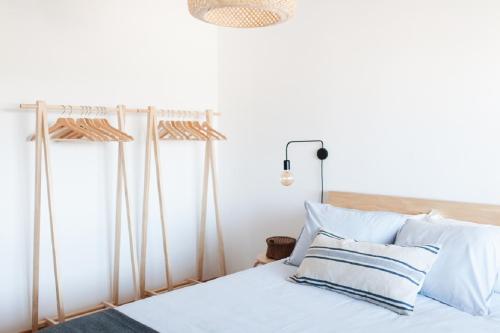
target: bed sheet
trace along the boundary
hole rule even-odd
[[[476,317],[460,311],[424,296],[418,296],[414,313],[409,316],[401,316],[381,307],[336,293],[314,287],[298,285],[288,281],[287,277],[294,273],[296,268],[280,261],[240,272],[202,284],[178,290],[122,306],[116,309],[128,316],[158,331],[167,333],[174,332],[190,333],[207,332],[227,333],[244,332],[305,332],[382,333],[403,332],[407,333],[420,332],[431,333],[500,332],[500,293],[493,296],[492,314],[486,317]]]

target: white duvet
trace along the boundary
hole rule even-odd
[[[286,280],[297,268],[276,262],[267,265],[233,274],[204,284],[178,290],[122,306],[117,309],[132,318],[160,332],[215,332],[219,333],[252,332],[304,332],[389,333],[396,332],[401,333],[423,332],[428,333],[483,332],[500,333],[500,294],[494,294],[492,315],[485,317],[475,317],[423,296],[418,296],[414,313],[409,316],[401,316],[378,306],[329,291],[307,286],[297,285]]]

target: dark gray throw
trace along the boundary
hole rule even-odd
[[[44,333],[125,333],[135,333],[139,332],[150,333],[158,333],[158,332],[113,309],[110,309],[87,316],[75,319],[43,330]]]

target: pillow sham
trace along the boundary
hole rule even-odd
[[[296,266],[299,266],[303,259],[308,248],[319,230],[323,228],[330,230],[343,237],[376,243],[385,244],[390,244],[394,242],[397,233],[405,222],[410,217],[417,218],[425,218],[427,214],[415,215],[406,215],[392,212],[366,211],[336,207],[328,204],[314,203],[306,200],[305,204],[306,214],[306,221],[292,253],[286,263]]]
[[[427,273],[431,268],[439,253],[439,245],[430,245],[414,247],[405,247],[394,245],[387,245],[364,242],[346,239],[325,230],[320,230],[309,249],[296,274],[290,277],[291,281],[301,284],[319,287],[340,293],[384,307],[399,314],[408,315],[412,313],[414,309],[416,297],[422,285]]]
[[[496,242],[500,245],[500,227],[492,225],[479,225],[476,223],[458,220],[445,218],[441,216],[438,212],[432,211],[426,220],[432,223],[436,223],[438,224],[443,223],[448,224],[463,225],[474,226],[478,227],[478,226],[491,228],[491,232],[495,233],[497,238]],[[494,290],[495,292],[500,293],[500,273],[499,271],[498,276]],[[498,259],[499,260],[498,265],[500,268],[500,255]]]
[[[425,295],[473,315],[487,315],[489,311],[489,303],[498,277],[500,257],[499,245],[496,237],[489,227],[478,225],[458,223],[430,223],[426,221],[418,221],[408,220],[397,235],[396,245],[409,246],[414,246],[431,243],[437,243],[441,244],[440,256],[425,281],[421,293]]]

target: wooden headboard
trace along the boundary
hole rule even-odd
[[[500,205],[493,205],[436,200],[380,195],[352,193],[348,192],[336,192],[327,192],[326,203],[340,207],[373,211],[391,211],[406,214],[428,213],[432,210],[444,217],[484,224],[496,225],[500,226]]]

